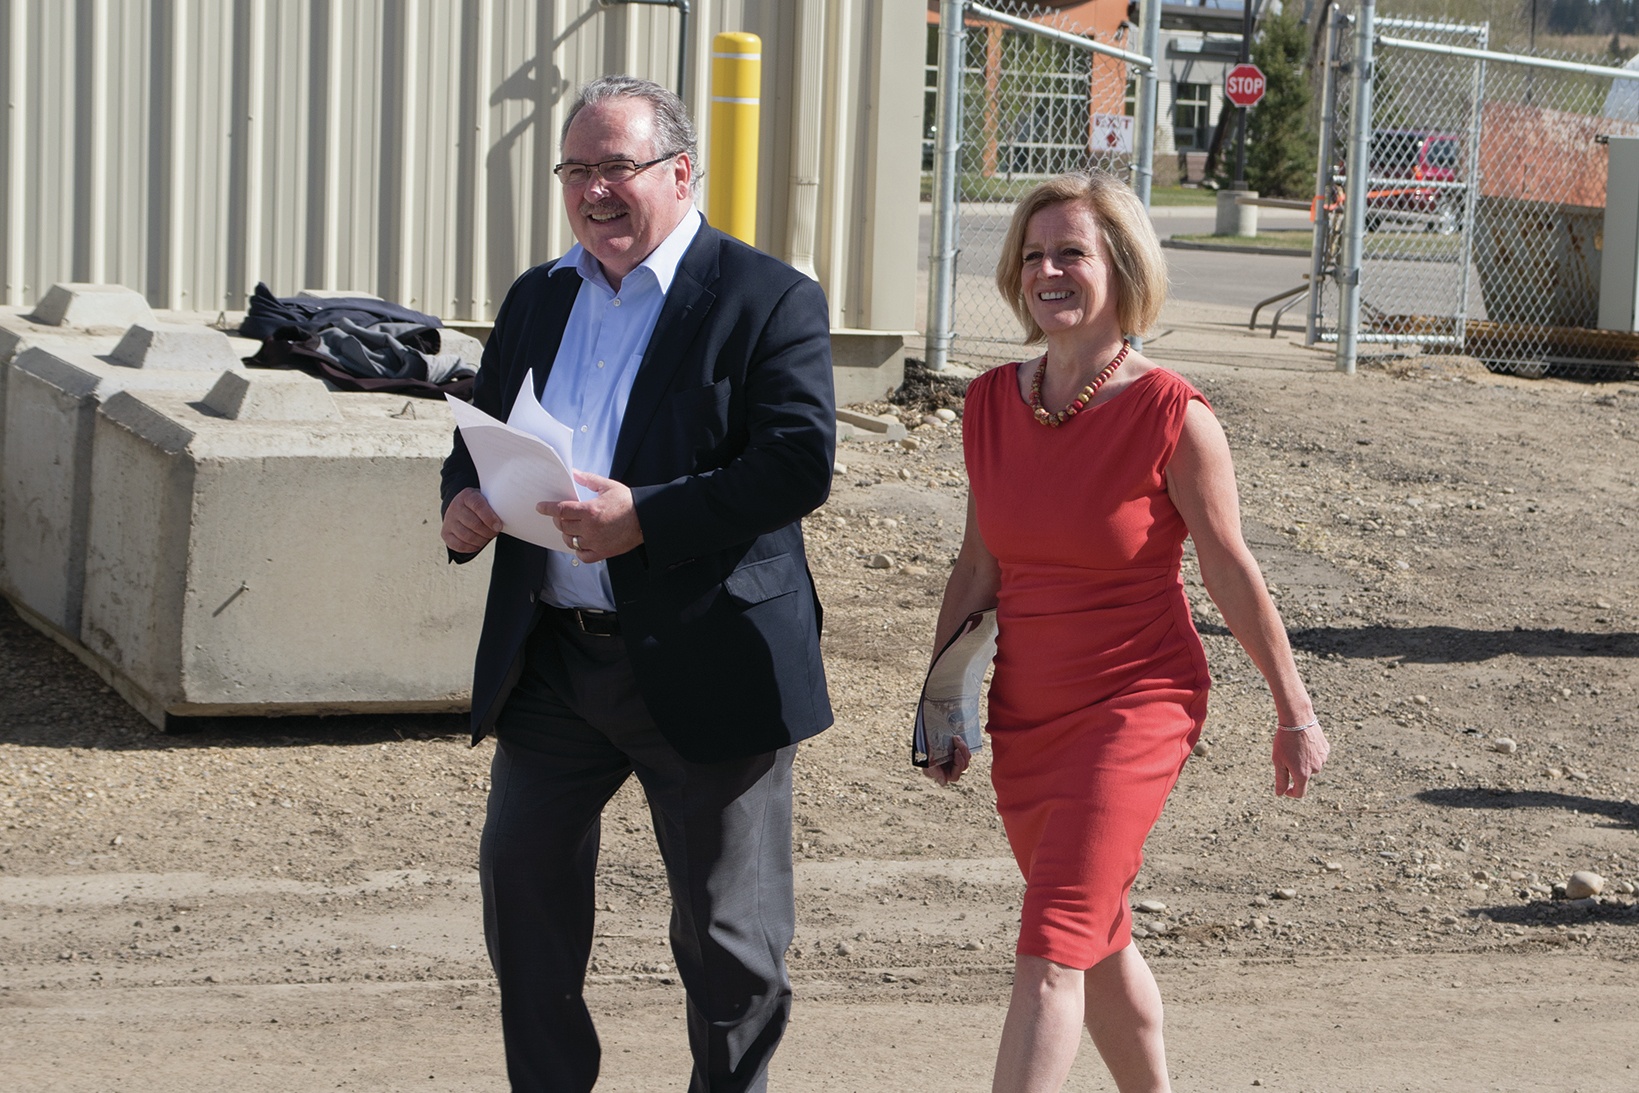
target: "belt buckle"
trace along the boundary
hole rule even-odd
[[[603,637],[612,636],[611,631],[613,612],[577,608],[572,610],[578,626],[581,631],[590,635]],[[587,620],[592,620],[595,625],[590,627]]]

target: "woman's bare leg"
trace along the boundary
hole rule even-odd
[[[1134,944],[1129,945],[1088,970],[1084,976],[1086,1027],[1121,1093],[1170,1093],[1164,1046],[1162,1001],[1153,975]]]
[[[1084,1015],[1084,972],[1037,957],[1022,954],[1016,958],[1015,979],[1007,1017],[1004,1024],[993,1083],[993,1093],[1059,1093],[1079,1048]]]

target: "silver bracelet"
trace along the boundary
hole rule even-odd
[[[1296,732],[1303,732],[1311,728],[1319,728],[1319,722],[1318,717],[1312,717],[1307,722],[1297,725],[1278,725],[1279,731]]]

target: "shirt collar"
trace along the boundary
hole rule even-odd
[[[700,212],[691,205],[677,226],[632,272],[646,268],[652,273],[663,295],[668,292],[679,264],[697,234],[702,221]],[[608,287],[608,283],[597,260],[577,242],[565,254],[554,267],[554,272],[572,268],[585,280]]]

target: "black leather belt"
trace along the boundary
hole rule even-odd
[[[590,635],[608,637],[620,636],[619,618],[616,612],[602,610],[571,608],[555,608],[561,613],[571,620],[578,629]]]

